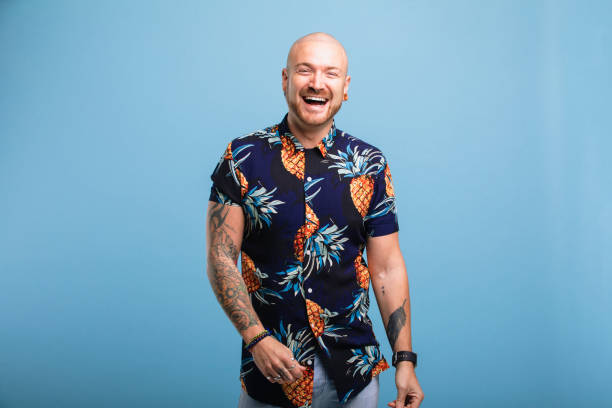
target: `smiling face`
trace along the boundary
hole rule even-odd
[[[287,61],[287,67],[282,70],[282,84],[289,109],[289,122],[304,130],[313,129],[330,126],[334,116],[340,108],[345,94],[347,94],[350,78],[347,74],[348,63],[345,51],[341,44],[331,36],[317,32],[295,42],[289,53]]]

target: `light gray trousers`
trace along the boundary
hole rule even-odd
[[[378,403],[379,389],[379,379],[376,375],[372,380],[363,390],[344,405],[340,404],[333,381],[327,374],[318,356],[314,357],[314,365],[313,398],[311,408],[376,408]],[[275,408],[275,406],[259,402],[250,397],[243,389],[239,401],[238,408]]]

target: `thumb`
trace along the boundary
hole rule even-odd
[[[407,395],[407,392],[403,390],[398,390],[397,398],[396,399],[395,404],[395,408],[404,408],[405,406],[406,399]]]

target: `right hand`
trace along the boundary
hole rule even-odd
[[[291,350],[277,340],[273,336],[268,336],[251,348],[251,353],[257,367],[260,371],[270,382],[283,384],[293,382],[301,378],[306,368],[296,361]],[[281,376],[280,380],[277,376]]]

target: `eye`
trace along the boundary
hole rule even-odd
[[[335,78],[339,76],[339,73],[335,71],[330,71],[326,74],[330,77]]]

